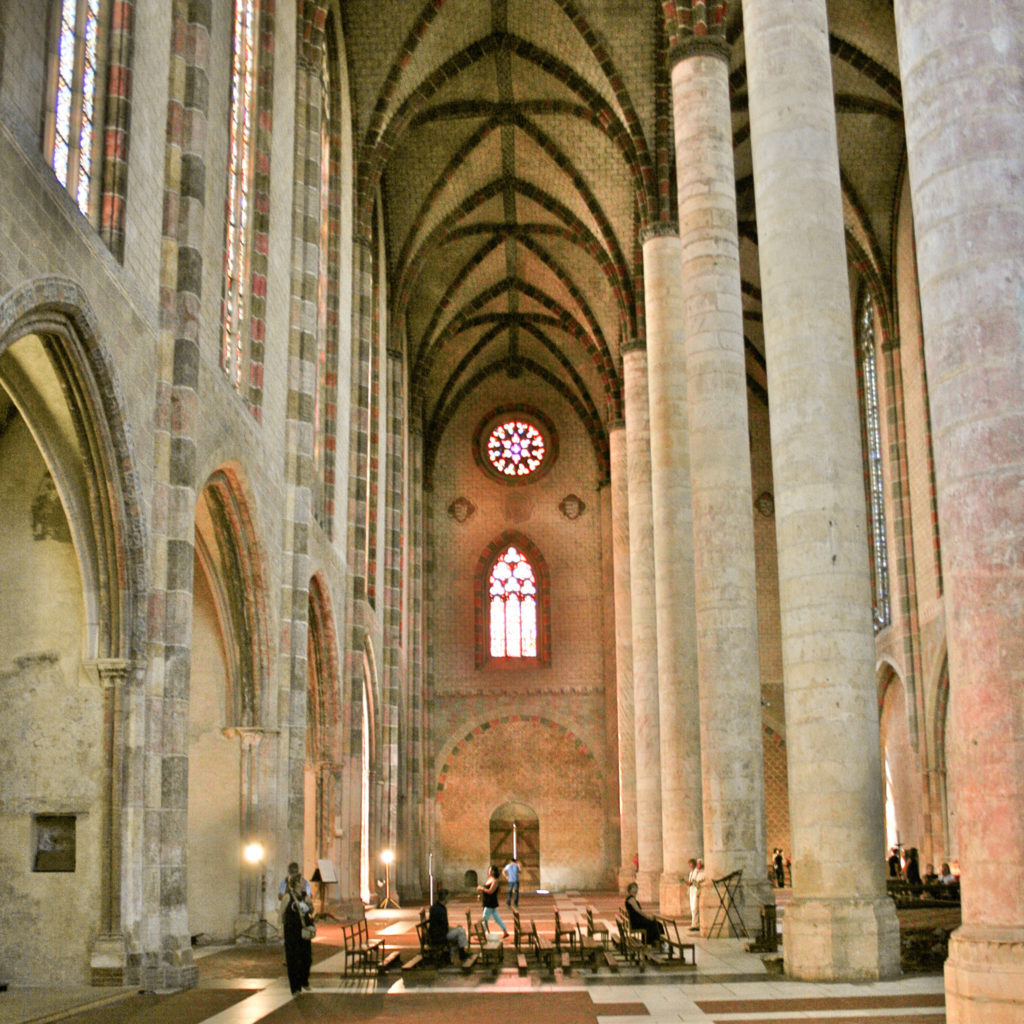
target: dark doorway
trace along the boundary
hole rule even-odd
[[[490,821],[490,839],[491,863],[501,869],[515,854],[520,866],[520,884],[522,892],[537,890],[540,886],[540,842],[539,821],[535,811],[527,805],[516,802],[510,802],[493,811]]]

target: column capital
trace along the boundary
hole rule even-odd
[[[609,433],[613,432],[613,431],[625,429],[625,420],[621,418],[617,418],[612,420],[611,420],[608,427]]]
[[[620,351],[623,356],[636,352],[645,353],[647,348],[645,339],[640,338],[625,340],[620,346]]]
[[[704,56],[716,57],[722,60],[728,65],[730,61],[732,47],[724,38],[708,35],[689,35],[682,38],[669,49],[669,66],[670,70],[680,63],[693,57]]]
[[[388,346],[386,350],[388,358],[392,360],[399,361],[403,359],[403,351],[399,348]]]
[[[677,221],[673,220],[671,221],[662,221],[649,224],[642,228],[640,234],[641,246],[653,239],[666,237],[679,238],[679,225]]]
[[[132,665],[131,661],[127,659],[111,658],[98,658],[94,659],[84,659],[82,664],[91,677],[104,688],[108,688],[121,684],[126,680]]]

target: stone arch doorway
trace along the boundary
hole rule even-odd
[[[123,826],[124,794],[139,782],[128,739],[139,731],[137,711],[124,696],[144,671],[146,600],[138,495],[118,390],[85,297],[72,282],[48,278],[0,298],[0,676],[0,717],[17,735],[0,754],[0,808],[10,856],[0,859],[5,885],[4,906],[8,921],[32,921],[34,927],[0,930],[0,956],[6,980],[23,984],[80,985],[102,957],[115,984],[125,978],[128,946],[140,942],[126,924],[121,903],[134,882],[135,840]]]
[[[921,848],[924,840],[919,781],[921,775],[918,757],[913,747],[908,724],[907,694],[902,680],[890,667],[883,680],[880,713],[880,732],[884,778],[884,790],[886,833],[885,843],[886,849],[896,846]]]
[[[307,694],[303,866],[307,877],[314,877],[320,859],[330,860],[337,873],[340,862],[341,819],[337,809],[340,805],[341,759],[339,748],[338,726],[341,718],[338,703],[338,655],[333,611],[326,581],[320,573],[310,579],[309,590],[307,650]]]
[[[534,891],[540,886],[540,864],[541,852],[539,819],[537,813],[528,805],[518,802],[509,802],[493,811],[489,822],[490,844],[490,862],[501,869],[515,854],[520,866],[520,882],[521,892]]]
[[[259,916],[260,872],[271,871],[270,824],[265,807],[275,743],[268,731],[268,689],[266,676],[270,663],[265,560],[241,467],[227,463],[210,475],[199,497],[195,511],[191,669],[189,695],[188,802],[188,879],[187,904],[189,933],[216,940],[231,939],[252,925]],[[256,840],[267,851],[263,862],[252,867],[242,859],[243,846]]]

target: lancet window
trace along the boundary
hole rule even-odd
[[[57,178],[73,198],[81,211],[88,217],[93,205],[97,147],[97,106],[103,100],[99,84],[101,0],[61,0],[55,10],[56,29],[50,69],[45,137],[46,154]]]
[[[877,632],[890,623],[890,608],[882,451],[878,382],[875,348],[875,309],[870,295],[866,295],[861,305],[858,329],[866,459],[870,543],[872,567],[874,625]]]
[[[492,658],[536,658],[538,654],[538,598],[537,581],[533,567],[517,547],[509,545],[494,564],[489,577],[490,616],[490,653]]]
[[[257,96],[258,31],[259,9],[255,0],[235,0],[234,13],[226,211],[221,365],[224,371],[235,387],[240,389],[248,383],[249,337],[247,318],[250,295],[250,259],[253,213],[253,186]]]

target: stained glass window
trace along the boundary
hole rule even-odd
[[[509,546],[494,565],[489,578],[490,622],[490,652],[492,657],[537,658],[538,598],[536,580],[533,568],[523,554],[515,546]]]
[[[61,0],[54,66],[47,117],[47,155],[57,178],[72,196],[81,211],[88,215],[93,177],[93,160],[100,10],[100,0]]]
[[[523,477],[537,470],[543,460],[545,452],[545,444],[544,437],[536,427],[526,421],[517,419],[501,423],[492,429],[487,442],[487,454],[492,467],[501,474],[511,477]]]
[[[859,329],[859,339],[863,390],[867,463],[874,602],[874,623],[876,631],[889,625],[890,615],[882,453],[874,326],[874,309],[872,299],[867,295],[862,305]]]
[[[257,76],[257,34],[258,6],[254,0],[236,0],[234,9],[233,48],[226,212],[226,234],[224,264],[222,367],[236,388],[242,386],[247,354],[245,319],[248,297],[246,288],[249,271],[249,245],[255,121],[255,99]]]

